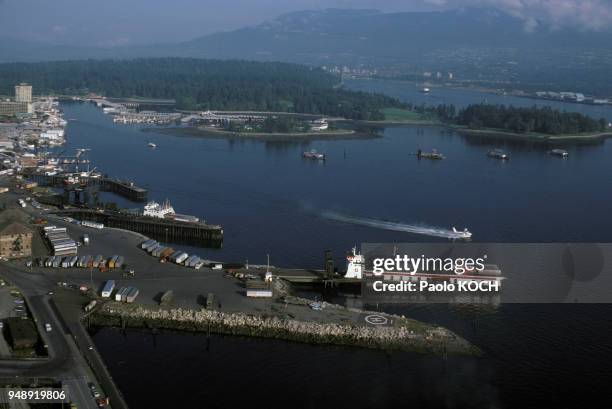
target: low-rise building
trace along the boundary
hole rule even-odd
[[[0,116],[14,116],[20,114],[29,114],[33,113],[32,104],[27,102],[4,101],[0,101]]]
[[[247,280],[246,285],[246,297],[263,298],[270,298],[274,295],[271,287],[268,283],[257,280]]]
[[[27,218],[23,212],[15,209],[8,209],[0,214],[0,256],[7,258],[13,258],[30,257],[32,253],[32,241],[33,231],[27,226],[26,222]]]
[[[312,122],[311,126],[311,130],[316,131],[321,131],[328,130],[329,126],[329,125],[326,119],[317,119]]]

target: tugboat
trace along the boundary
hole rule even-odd
[[[322,153],[317,152],[315,149],[311,149],[313,150],[302,152],[302,157],[306,159],[320,160],[324,160],[326,159],[326,155]]]
[[[488,152],[487,155],[488,156],[492,158],[503,160],[509,160],[509,157],[503,150],[499,149],[493,149]]]

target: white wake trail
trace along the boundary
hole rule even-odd
[[[407,224],[360,217],[354,217],[330,211],[326,211],[322,213],[323,217],[328,219],[346,223],[371,227],[380,229],[396,231],[451,239],[465,239],[469,238],[468,233],[461,231],[457,231],[441,228]]]

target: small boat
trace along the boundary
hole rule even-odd
[[[435,149],[434,149],[430,152],[422,152],[419,148],[416,155],[418,159],[424,158],[425,159],[440,160],[445,159],[445,156],[441,154]]]
[[[569,155],[568,151],[561,149],[551,149],[553,150],[549,151],[549,154],[557,156],[564,158],[567,158]]]
[[[424,87],[420,89],[420,92],[426,94],[427,94],[431,92],[431,89],[427,87]]]
[[[156,148],[156,144],[152,142],[149,142],[148,145],[150,148]]]
[[[488,156],[492,158],[503,160],[509,160],[509,156],[503,150],[499,149],[493,149],[488,152],[487,155]]]
[[[308,159],[320,160],[324,160],[326,159],[326,155],[322,153],[317,152],[316,150],[312,149],[313,150],[303,152],[301,157]]]

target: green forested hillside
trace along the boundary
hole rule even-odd
[[[94,92],[110,97],[175,98],[179,108],[189,109],[286,111],[332,115],[355,119],[383,120],[382,108],[403,106],[398,100],[386,96],[336,89],[337,78],[317,68],[285,63],[210,60],[179,58],[145,58],[128,60],[87,60],[33,63],[14,63],[0,64],[0,94],[11,94],[15,83],[28,82],[33,85],[35,94],[83,94]]]

